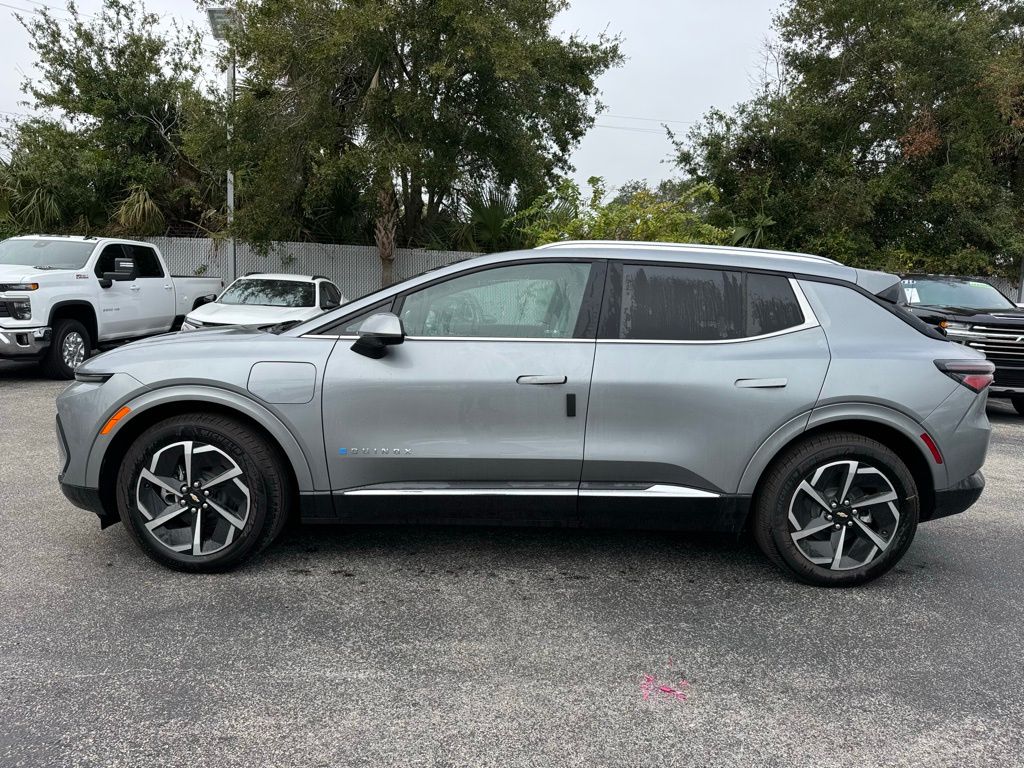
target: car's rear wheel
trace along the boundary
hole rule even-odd
[[[850,586],[873,580],[893,567],[902,557],[915,536],[920,507],[917,485],[909,469],[893,451],[877,441],[857,434],[836,432],[818,435],[790,449],[768,470],[755,500],[754,538],[768,557],[801,580],[820,586]]]
[[[168,419],[149,428],[136,439],[123,461],[117,480],[117,503],[122,521],[141,548],[153,559],[174,569],[195,572],[224,571],[259,553],[277,537],[286,522],[291,495],[288,475],[277,451],[262,435],[239,421],[221,415],[196,413]]]
[[[1011,401],[1013,406],[1019,415],[1024,416],[1024,396],[1012,396]]]
[[[85,326],[76,319],[64,319],[56,322],[53,329],[50,347],[46,351],[41,363],[44,374],[52,378],[69,380],[74,378],[75,369],[90,356],[92,348],[92,340]]]

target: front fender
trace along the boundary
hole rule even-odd
[[[173,403],[207,403],[234,410],[254,420],[269,433],[282,449],[294,471],[299,492],[308,492],[316,490],[309,458],[297,440],[279,418],[263,405],[239,393],[202,385],[178,385],[143,392],[124,404],[131,409],[130,413],[118,423],[118,427],[108,436],[97,435],[91,448],[86,470],[86,485],[94,488],[99,487],[100,472],[104,456],[111,442],[122,429],[154,408]]]

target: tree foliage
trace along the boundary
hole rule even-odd
[[[776,21],[780,42],[775,54],[779,69],[754,98],[728,113],[715,109],[678,144],[678,164],[695,179],[715,186],[720,197],[709,213],[712,224],[733,229],[735,241],[816,252],[860,265],[897,270],[922,269],[945,272],[1014,271],[1024,253],[1024,5],[1003,0],[897,0],[793,0]]]
[[[446,0],[442,2],[423,0],[242,0],[231,42],[243,77],[231,118],[235,130],[229,154],[240,175],[239,229],[252,238],[353,237],[372,228],[379,195],[366,193],[382,178],[390,178],[396,192],[398,244],[406,246],[428,244],[454,212],[458,189],[490,183],[532,198],[559,172],[568,169],[570,152],[593,122],[598,76],[621,61],[617,40],[603,37],[593,42],[554,34],[550,26],[568,0]]]
[[[201,219],[210,205],[212,177],[194,164],[184,151],[184,136],[189,120],[209,119],[211,106],[195,87],[201,54],[200,35],[194,30],[176,29],[169,35],[160,30],[158,17],[125,0],[105,0],[98,14],[84,18],[71,2],[67,6],[70,22],[59,20],[46,10],[18,19],[28,32],[37,61],[38,77],[25,81],[24,90],[37,117],[8,125],[0,136],[6,157],[0,164],[0,213],[12,230],[153,233],[167,226]]]
[[[566,240],[624,240],[658,242],[724,244],[729,236],[726,230],[706,222],[705,207],[718,199],[715,190],[707,184],[676,186],[670,194],[665,194],[666,186],[662,186],[660,194],[643,184],[634,183],[611,202],[605,202],[606,192],[603,180],[592,176],[590,195],[586,199],[576,183],[564,180],[552,191],[542,196],[529,208],[521,214],[525,239],[531,246]]]

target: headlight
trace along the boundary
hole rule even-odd
[[[180,331],[189,331],[198,329],[199,325],[191,321],[186,320],[182,322]]]
[[[12,318],[18,320],[30,320],[32,315],[31,308],[31,302],[27,299],[16,299],[7,302],[9,309]]]
[[[39,289],[39,283],[18,283],[16,284],[0,284],[0,291],[34,291]]]
[[[940,321],[939,326],[949,331],[965,331],[970,330],[970,326],[965,323],[945,321]]]
[[[114,375],[109,373],[87,373],[76,370],[75,375],[76,381],[86,383],[104,383]]]

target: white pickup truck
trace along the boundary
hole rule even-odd
[[[149,243],[118,239],[32,235],[0,241],[0,359],[39,359],[49,376],[72,379],[76,367],[96,349],[137,338],[167,332],[178,326],[185,315],[218,295],[225,284],[219,277],[171,277],[159,249]]]

